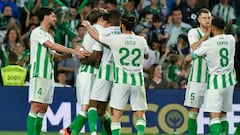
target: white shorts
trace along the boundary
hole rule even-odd
[[[234,90],[234,86],[228,86],[230,87],[219,89],[212,89],[206,90],[205,98],[204,103],[204,111],[207,112],[214,112],[218,113],[223,111],[224,112],[228,112],[232,111],[233,95]]]
[[[113,86],[111,93],[110,100],[110,104],[109,102],[110,107],[121,110],[125,110],[124,109],[128,101],[129,100],[130,100],[130,104],[132,108],[133,111],[142,110],[147,110],[146,94],[145,87],[143,86],[134,86],[126,84],[119,84],[114,83]]]
[[[51,104],[53,100],[54,90],[54,80],[43,78],[39,78],[33,77],[35,78],[30,78],[29,87],[29,102],[33,101],[36,102],[42,103]]]
[[[90,95],[95,78],[96,75],[94,74],[92,74],[84,72],[79,72],[76,79],[76,88],[77,100],[80,106],[81,105],[89,105]]]
[[[110,94],[113,84],[113,83],[114,82],[100,79],[95,79],[95,82],[94,82],[90,98],[91,99],[98,101],[102,101],[105,102],[109,101],[109,98]]]
[[[204,97],[206,89],[206,83],[202,83],[194,82],[189,81],[187,85],[186,93],[185,94],[185,98],[184,105],[188,107],[201,108],[202,105],[204,101]]]

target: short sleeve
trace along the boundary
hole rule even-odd
[[[209,47],[206,45],[210,43],[207,43],[206,41],[204,42],[200,45],[200,47],[193,51],[192,55],[195,56],[193,55],[200,56],[204,56],[209,48]]]
[[[102,46],[99,42],[95,42],[93,45],[92,50],[98,51],[102,52],[103,50],[103,44]]]
[[[45,44],[43,43],[49,40],[49,37],[47,37],[47,34],[42,30],[38,30],[40,31],[35,31],[35,36],[34,34],[35,39],[37,39],[40,44]]]

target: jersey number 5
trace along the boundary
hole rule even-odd
[[[138,67],[139,66],[141,65],[138,63],[137,62],[141,55],[141,53],[140,49],[138,49],[136,48],[131,51],[127,48],[120,48],[119,53],[124,55],[120,58],[120,63],[123,65],[128,66],[130,63],[125,59],[129,57],[129,56],[133,57],[131,64],[134,66]]]

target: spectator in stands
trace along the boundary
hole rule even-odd
[[[95,6],[97,8],[101,8],[105,9],[106,5],[105,0],[97,0]]]
[[[160,55],[161,44],[160,40],[154,39],[151,43],[151,48],[154,52],[154,54],[156,58],[157,63],[161,62],[160,61],[161,53]]]
[[[197,0],[185,0],[187,1],[183,2],[178,6],[181,8],[182,14],[182,18],[183,22],[190,24],[193,28],[194,28],[198,27],[197,16],[199,15],[197,15],[199,10],[200,9],[196,7],[196,4]]]
[[[153,64],[150,69],[148,76],[148,77],[149,78],[145,79],[145,88],[148,89],[157,89],[166,88],[168,87],[168,83],[167,80],[162,77],[162,72],[161,65],[157,64]]]
[[[231,29],[233,22],[236,18],[235,12],[233,7],[232,6],[228,4],[228,0],[221,0],[220,3],[219,3],[213,7],[212,12],[212,14],[216,17],[222,18],[225,22],[226,26],[226,30],[224,31],[229,32],[231,31]]]
[[[2,48],[4,50],[8,53],[10,51],[15,52],[15,47],[17,42],[20,41],[20,36],[16,28],[15,27],[11,27],[13,28],[10,28],[7,32],[5,37],[4,40]]]
[[[9,65],[5,67],[1,68],[1,78],[3,86],[24,86],[25,84],[25,82],[27,74],[27,70],[24,68],[18,65],[17,66],[18,61],[18,57],[16,53],[12,52],[9,52],[8,56],[9,60]]]
[[[174,88],[176,89],[180,88],[180,86],[179,81],[180,83],[181,78],[187,78],[188,76],[188,74],[184,71],[186,70],[182,70],[182,66],[181,68],[183,61],[183,57],[179,55],[174,54],[172,55],[171,55],[169,68],[168,69],[167,78],[169,85],[170,88]]]
[[[11,7],[11,12],[12,14],[10,15],[17,19],[19,18],[19,11],[17,6],[16,3],[11,0],[0,0],[0,11],[3,13],[4,8],[7,6],[7,7]],[[10,11],[10,8],[7,9]]]
[[[57,73],[57,82],[55,82],[55,87],[71,87],[71,85],[68,85],[67,82],[67,78],[68,74],[67,71],[63,70],[58,70]]]
[[[106,7],[105,7],[108,12],[112,11],[113,10],[117,10],[117,2],[114,0],[106,0]]]
[[[161,15],[160,0],[151,0],[151,4],[147,6],[143,9],[143,12],[151,12],[154,14],[152,15],[161,16]]]
[[[18,62],[19,60],[18,65],[19,65],[26,68],[27,70],[28,68],[28,67],[30,60],[30,50],[26,49],[26,47],[23,41],[18,41],[15,46],[15,53],[16,53],[18,57]]]
[[[148,42],[151,43],[154,39],[161,40],[167,40],[169,37],[168,30],[166,26],[163,22],[163,18],[162,18],[159,16],[154,16],[153,19],[153,24],[151,28],[150,27],[148,34],[147,32]]]
[[[140,20],[142,21],[138,22],[140,23],[136,25],[134,29],[134,32],[137,34],[142,34],[147,35],[147,32],[148,34],[150,28],[152,27],[153,19],[153,13],[149,12],[147,12],[144,14],[144,18]]]
[[[123,6],[121,13],[124,15],[133,15],[136,19],[137,22],[139,19],[139,14],[135,7],[135,1],[133,0],[128,0],[130,1],[126,2],[125,6]]]
[[[179,55],[184,56],[185,56],[190,53],[190,47],[188,41],[188,39],[187,35],[183,34],[180,34],[178,37],[177,42],[178,43],[173,46],[172,47],[171,52],[172,52]]]
[[[167,45],[173,46],[174,45],[177,43],[178,36],[181,34],[186,34],[187,36],[188,31],[192,28],[191,25],[190,25],[186,23],[182,22],[182,13],[180,8],[174,8],[172,11],[172,23],[170,23],[168,30],[170,37],[170,38],[167,43]]]
[[[2,51],[3,39],[4,38],[0,37],[0,70],[3,66],[4,67],[8,65],[8,57],[7,53],[3,50]]]

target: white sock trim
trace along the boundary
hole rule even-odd
[[[88,112],[92,110],[95,111],[97,111],[97,108],[93,107],[90,107],[88,110]]]
[[[34,118],[38,117],[36,116],[38,115],[34,112],[29,112],[28,115]]]
[[[136,123],[136,126],[141,125],[145,127],[146,127],[146,120],[142,119],[138,119]]]
[[[223,121],[228,121],[226,117],[221,117],[220,119],[221,123]]]
[[[217,124],[219,123],[220,125],[221,122],[219,118],[214,118],[210,120],[210,125]]]
[[[82,117],[87,118],[87,113],[84,111],[79,111],[79,115],[84,116]]]
[[[189,113],[189,118],[196,119],[197,119],[198,113],[199,112],[195,112],[191,111]]]
[[[114,130],[121,129],[121,123],[119,122],[112,122],[111,125],[111,130]]]
[[[106,111],[104,115],[103,116],[104,119],[108,119],[111,118],[111,115]]]
[[[38,112],[37,117],[44,118],[45,113],[39,113]]]

